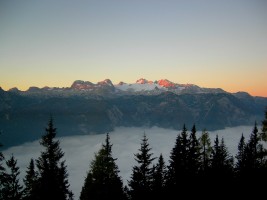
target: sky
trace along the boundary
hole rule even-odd
[[[198,85],[202,87],[221,88],[229,92],[245,91],[255,96],[267,96],[267,1],[263,0],[144,0],[127,0],[48,0],[44,1],[38,0],[1,0],[0,6],[0,85],[5,91],[16,86],[21,90],[26,90],[31,86],[68,87],[76,80],[90,81],[94,83],[109,78],[115,84],[121,81],[133,83],[140,78],[151,80],[167,79],[176,83],[189,83]]]
[[[180,131],[153,127],[149,129],[117,127],[114,132],[110,132],[110,141],[112,145],[112,154],[113,158],[117,158],[116,163],[120,171],[119,174],[123,181],[124,185],[126,185],[132,174],[132,167],[138,165],[134,158],[134,154],[138,153],[140,148],[142,138],[145,132],[151,150],[152,156],[158,158],[162,153],[166,165],[168,165],[170,153],[175,144],[176,136],[182,132]],[[100,134],[96,135],[89,135],[65,137],[58,138],[60,142],[60,146],[65,154],[63,158],[66,162],[70,188],[74,194],[75,199],[78,199],[86,176],[91,162],[94,158],[95,153],[97,153],[105,141],[106,134]],[[43,150],[38,140],[18,146],[12,147],[2,152],[7,160],[13,154],[17,161],[17,165],[20,169],[20,181],[22,181],[24,177],[31,158],[36,159],[40,156],[40,152]],[[239,126],[215,131],[208,132],[213,146],[216,135],[218,135],[219,141],[223,138],[228,151],[230,155],[235,156],[237,153],[237,148],[242,132],[247,142],[252,131],[253,127],[247,126]],[[197,137],[201,136],[201,131],[197,131]],[[186,127],[190,130],[192,127]],[[155,158],[154,163],[158,161]]]

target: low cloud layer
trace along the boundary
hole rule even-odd
[[[112,149],[114,158],[118,158],[116,162],[120,170],[120,173],[125,185],[130,178],[133,166],[137,164],[134,158],[134,154],[138,152],[144,131],[146,135],[154,156],[157,157],[162,153],[167,165],[171,149],[174,147],[176,137],[181,131],[166,129],[155,127],[149,129],[143,128],[133,128],[117,127],[114,132],[110,132],[110,140],[113,145]],[[66,160],[67,168],[69,175],[70,188],[73,192],[75,196],[75,199],[78,199],[80,194],[81,189],[84,183],[84,179],[89,169],[90,163],[94,157],[94,155],[105,141],[106,134],[101,134],[97,135],[89,135],[66,137],[58,138],[60,141],[60,146],[65,153],[64,158]],[[18,166],[20,167],[21,179],[24,178],[26,169],[28,166],[31,158],[35,159],[39,158],[42,147],[39,143],[39,141],[28,143],[26,143],[20,146],[13,147],[8,149],[3,152],[7,160],[12,154],[13,154],[18,161]],[[212,144],[217,134],[221,140],[222,136],[231,155],[235,155],[237,152],[237,146],[242,133],[244,134],[246,140],[248,140],[250,134],[251,134],[253,127],[247,126],[241,126],[237,127],[209,132]],[[201,131],[197,132],[197,136],[201,135]],[[189,131],[192,127],[188,127]]]

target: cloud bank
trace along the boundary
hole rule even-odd
[[[134,158],[134,154],[137,153],[140,146],[143,135],[145,133],[147,137],[154,156],[157,157],[162,153],[166,164],[168,164],[169,157],[171,150],[174,146],[177,135],[182,132],[177,130],[158,128],[159,127],[145,128],[133,128],[117,127],[114,132],[110,132],[110,141],[113,145],[112,149],[114,158],[118,158],[116,162],[120,170],[120,175],[122,178],[125,185],[130,178],[133,166],[137,164]],[[100,149],[101,145],[105,142],[106,134],[100,134],[98,135],[87,135],[57,138],[60,140],[60,146],[65,153],[64,158],[66,160],[67,168],[69,175],[70,188],[73,192],[75,196],[75,199],[79,199],[81,189],[84,183],[84,179],[89,169],[89,166],[96,152]],[[9,148],[3,152],[7,160],[12,154],[13,154],[17,160],[21,175],[21,182],[24,177],[31,158],[35,159],[39,158],[42,147],[39,143],[39,141],[28,143],[22,145]],[[209,132],[212,143],[218,133],[219,139],[223,137],[231,155],[235,155],[237,152],[237,146],[242,133],[244,134],[246,140],[248,140],[249,136],[252,131],[253,127],[249,126],[241,126],[237,127]],[[201,131],[197,131],[197,136],[200,136]],[[190,132],[191,127],[186,127],[189,129],[188,134]]]

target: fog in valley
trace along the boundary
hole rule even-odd
[[[137,164],[133,155],[139,151],[142,138],[145,132],[154,157],[158,157],[161,152],[167,165],[168,163],[169,157],[171,150],[174,146],[176,137],[181,131],[160,128],[156,127],[148,128],[133,128],[117,127],[114,132],[110,132],[110,141],[113,145],[112,150],[114,158],[117,158],[116,162],[119,168],[121,176],[125,185],[130,178],[133,166]],[[100,149],[101,145],[105,142],[106,134],[99,134],[97,135],[87,135],[56,138],[60,140],[60,146],[65,154],[64,158],[66,162],[69,178],[70,188],[73,192],[75,196],[75,199],[79,199],[80,193],[90,164],[96,152]],[[24,177],[26,169],[28,166],[31,158],[37,159],[40,155],[42,148],[38,141],[27,143],[10,148],[2,152],[7,159],[13,154],[17,160],[21,174],[21,182]],[[208,131],[212,144],[217,134],[218,134],[220,140],[223,137],[231,155],[235,156],[237,152],[237,146],[242,133],[243,133],[247,142],[254,126],[238,126],[240,127],[227,128],[222,130],[212,131]],[[196,136],[200,136],[202,131],[198,131]],[[189,134],[192,127],[187,127]],[[262,129],[258,126],[259,131]]]

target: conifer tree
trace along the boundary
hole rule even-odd
[[[214,189],[218,189],[222,187],[227,191],[222,195],[228,196],[232,191],[233,177],[233,157],[230,155],[226,146],[224,143],[224,139],[222,138],[220,143],[217,134],[216,136],[212,150],[211,157],[211,169],[210,167],[211,173],[211,179],[212,183],[211,188]]]
[[[168,193],[170,196],[175,196],[179,194],[186,193],[186,189],[191,180],[190,181],[189,152],[189,147],[190,143],[187,132],[186,126],[184,125],[181,133],[177,136],[175,144],[171,152],[170,157],[167,176],[167,187]]]
[[[171,197],[173,194],[171,193],[175,191],[175,188],[177,188],[180,180],[179,173],[180,169],[182,168],[181,163],[182,156],[181,153],[181,137],[179,133],[176,138],[175,144],[171,151],[167,174],[167,188]]]
[[[262,122],[262,129],[260,135],[260,144],[258,148],[258,153],[260,161],[261,168],[263,172],[261,173],[264,173],[266,178],[267,178],[267,171],[266,173],[267,167],[267,149],[264,147],[266,147],[267,137],[267,106],[265,112],[265,117],[263,121]]]
[[[134,154],[137,165],[133,167],[130,181],[128,181],[129,189],[129,193],[132,200],[149,199],[151,198],[151,194],[153,177],[153,172],[154,170],[152,166],[152,162],[155,158],[156,157],[152,157],[153,153],[150,153],[151,149],[149,146],[148,140],[145,134],[145,132],[141,143],[141,148],[139,149],[140,153]]]
[[[263,179],[264,181],[267,177],[266,158],[266,153],[265,155],[266,150],[260,142],[261,140],[260,134],[258,132],[257,124],[255,123],[249,139],[244,148],[244,153],[243,172],[238,179],[242,180],[240,182],[244,189],[250,193],[247,194],[253,194],[254,198],[261,197],[260,193],[255,193],[249,191],[258,190],[260,191],[266,189],[264,185],[262,184],[261,184]]]
[[[152,185],[152,189],[153,197],[152,199],[162,199],[165,197],[166,183],[167,170],[164,159],[163,158],[162,154],[159,155],[158,161],[154,169]]]
[[[237,174],[238,177],[242,176],[242,173],[244,173],[245,165],[245,145],[246,147],[245,138],[243,134],[242,133],[238,146],[238,151],[236,157],[236,161],[237,159],[235,166],[235,170]]]
[[[4,156],[1,150],[0,153],[0,176],[2,171],[3,172],[5,169],[3,165],[4,163],[3,164],[4,158]],[[0,143],[0,148],[3,146],[1,142]],[[1,136],[1,132],[0,130],[0,134]]]
[[[198,180],[195,184],[199,185],[197,187],[197,188],[199,192],[207,190],[207,187],[211,187],[210,186],[212,180],[212,176],[210,171],[211,161],[211,154],[212,150],[210,136],[209,138],[209,133],[204,129],[201,134],[202,135],[198,138],[199,144],[199,169]],[[195,192],[196,193],[197,193],[196,189]]]
[[[2,198],[6,200],[21,200],[22,196],[22,191],[23,187],[20,185],[19,181],[19,177],[20,173],[19,168],[17,165],[17,161],[14,157],[13,155],[12,155],[9,160],[6,161],[7,171],[4,179],[2,193]]]
[[[189,148],[188,163],[190,176],[195,179],[200,169],[200,145],[198,140],[196,136],[196,129],[195,125],[193,125],[189,138]]]
[[[266,170],[267,166],[266,165],[266,150],[263,146],[260,141],[260,136],[258,132],[257,124],[255,123],[253,130],[251,134],[248,142],[245,149],[245,167],[247,171],[247,177],[248,177],[253,180],[256,178],[254,177],[263,176],[261,177],[266,176],[267,178]]]
[[[42,151],[40,157],[36,160],[36,164],[38,172],[38,185],[37,189],[38,199],[42,200],[53,199],[62,200],[71,199],[73,195],[69,189],[69,185],[67,177],[68,175],[66,169],[65,160],[62,161],[64,154],[60,147],[60,142],[57,140],[55,140],[56,134],[56,128],[54,126],[52,116],[48,123],[48,127],[45,129],[46,133],[42,137],[40,144],[44,147],[44,151]]]
[[[211,143],[209,135],[209,133],[204,129],[199,139],[200,149],[201,168],[204,173],[207,171],[210,165],[210,158],[212,150]]]
[[[255,170],[260,168],[260,164],[259,155],[258,151],[260,147],[260,138],[258,132],[258,130],[256,122],[255,123],[255,124],[251,134],[248,142],[245,148],[245,165],[246,169],[250,171],[250,172],[254,171],[255,173]]]
[[[3,190],[4,182],[6,171],[4,165],[4,161],[5,159],[3,154],[1,150],[0,153],[0,200],[1,200],[5,199],[3,197]],[[1,149],[2,145],[0,142],[0,147]],[[1,135],[1,131],[0,133]]]
[[[115,162],[117,160],[112,157],[112,144],[110,144],[110,138],[108,133],[106,136],[105,144],[102,144],[101,148],[95,156],[94,160],[91,163],[89,171],[85,179],[84,184],[82,188],[80,196],[80,200],[94,200],[99,199],[103,200],[114,199],[120,200],[125,199],[126,195],[124,194],[124,190],[122,181],[118,174],[119,170]]]
[[[232,176],[234,160],[232,155],[230,155],[230,154],[227,147],[226,146],[224,142],[224,138],[222,138],[221,141],[220,145],[221,157],[223,162],[222,162],[226,173],[230,175],[231,176]]]
[[[224,143],[224,139],[222,138],[220,143],[218,137],[218,136],[217,134],[214,143],[214,145],[212,149],[211,160],[211,167],[213,171],[217,173],[217,172],[221,175],[225,175],[225,173],[229,172],[232,170],[233,164],[233,159],[230,155]]]
[[[23,199],[26,200],[34,200],[38,198],[37,193],[36,195],[37,183],[37,172],[35,170],[35,166],[34,161],[35,160],[31,159],[29,165],[27,169],[25,178],[23,180],[25,187],[23,193]]]
[[[187,130],[185,125],[184,123],[183,129],[181,133],[181,159],[182,157],[181,163],[184,176],[186,172],[187,175],[189,171],[189,144],[190,142],[188,136]]]
[[[265,112],[265,117],[263,121],[262,122],[262,126],[261,139],[266,142],[267,142],[267,106]]]
[[[189,194],[188,197],[190,198],[194,198],[199,191],[202,191],[200,185],[203,184],[203,181],[201,177],[202,173],[201,172],[201,160],[200,145],[199,141],[196,136],[196,129],[195,125],[192,126],[191,132],[189,136],[188,159],[188,177],[185,179],[187,179],[188,187]],[[190,192],[189,190],[191,190],[195,192]]]

